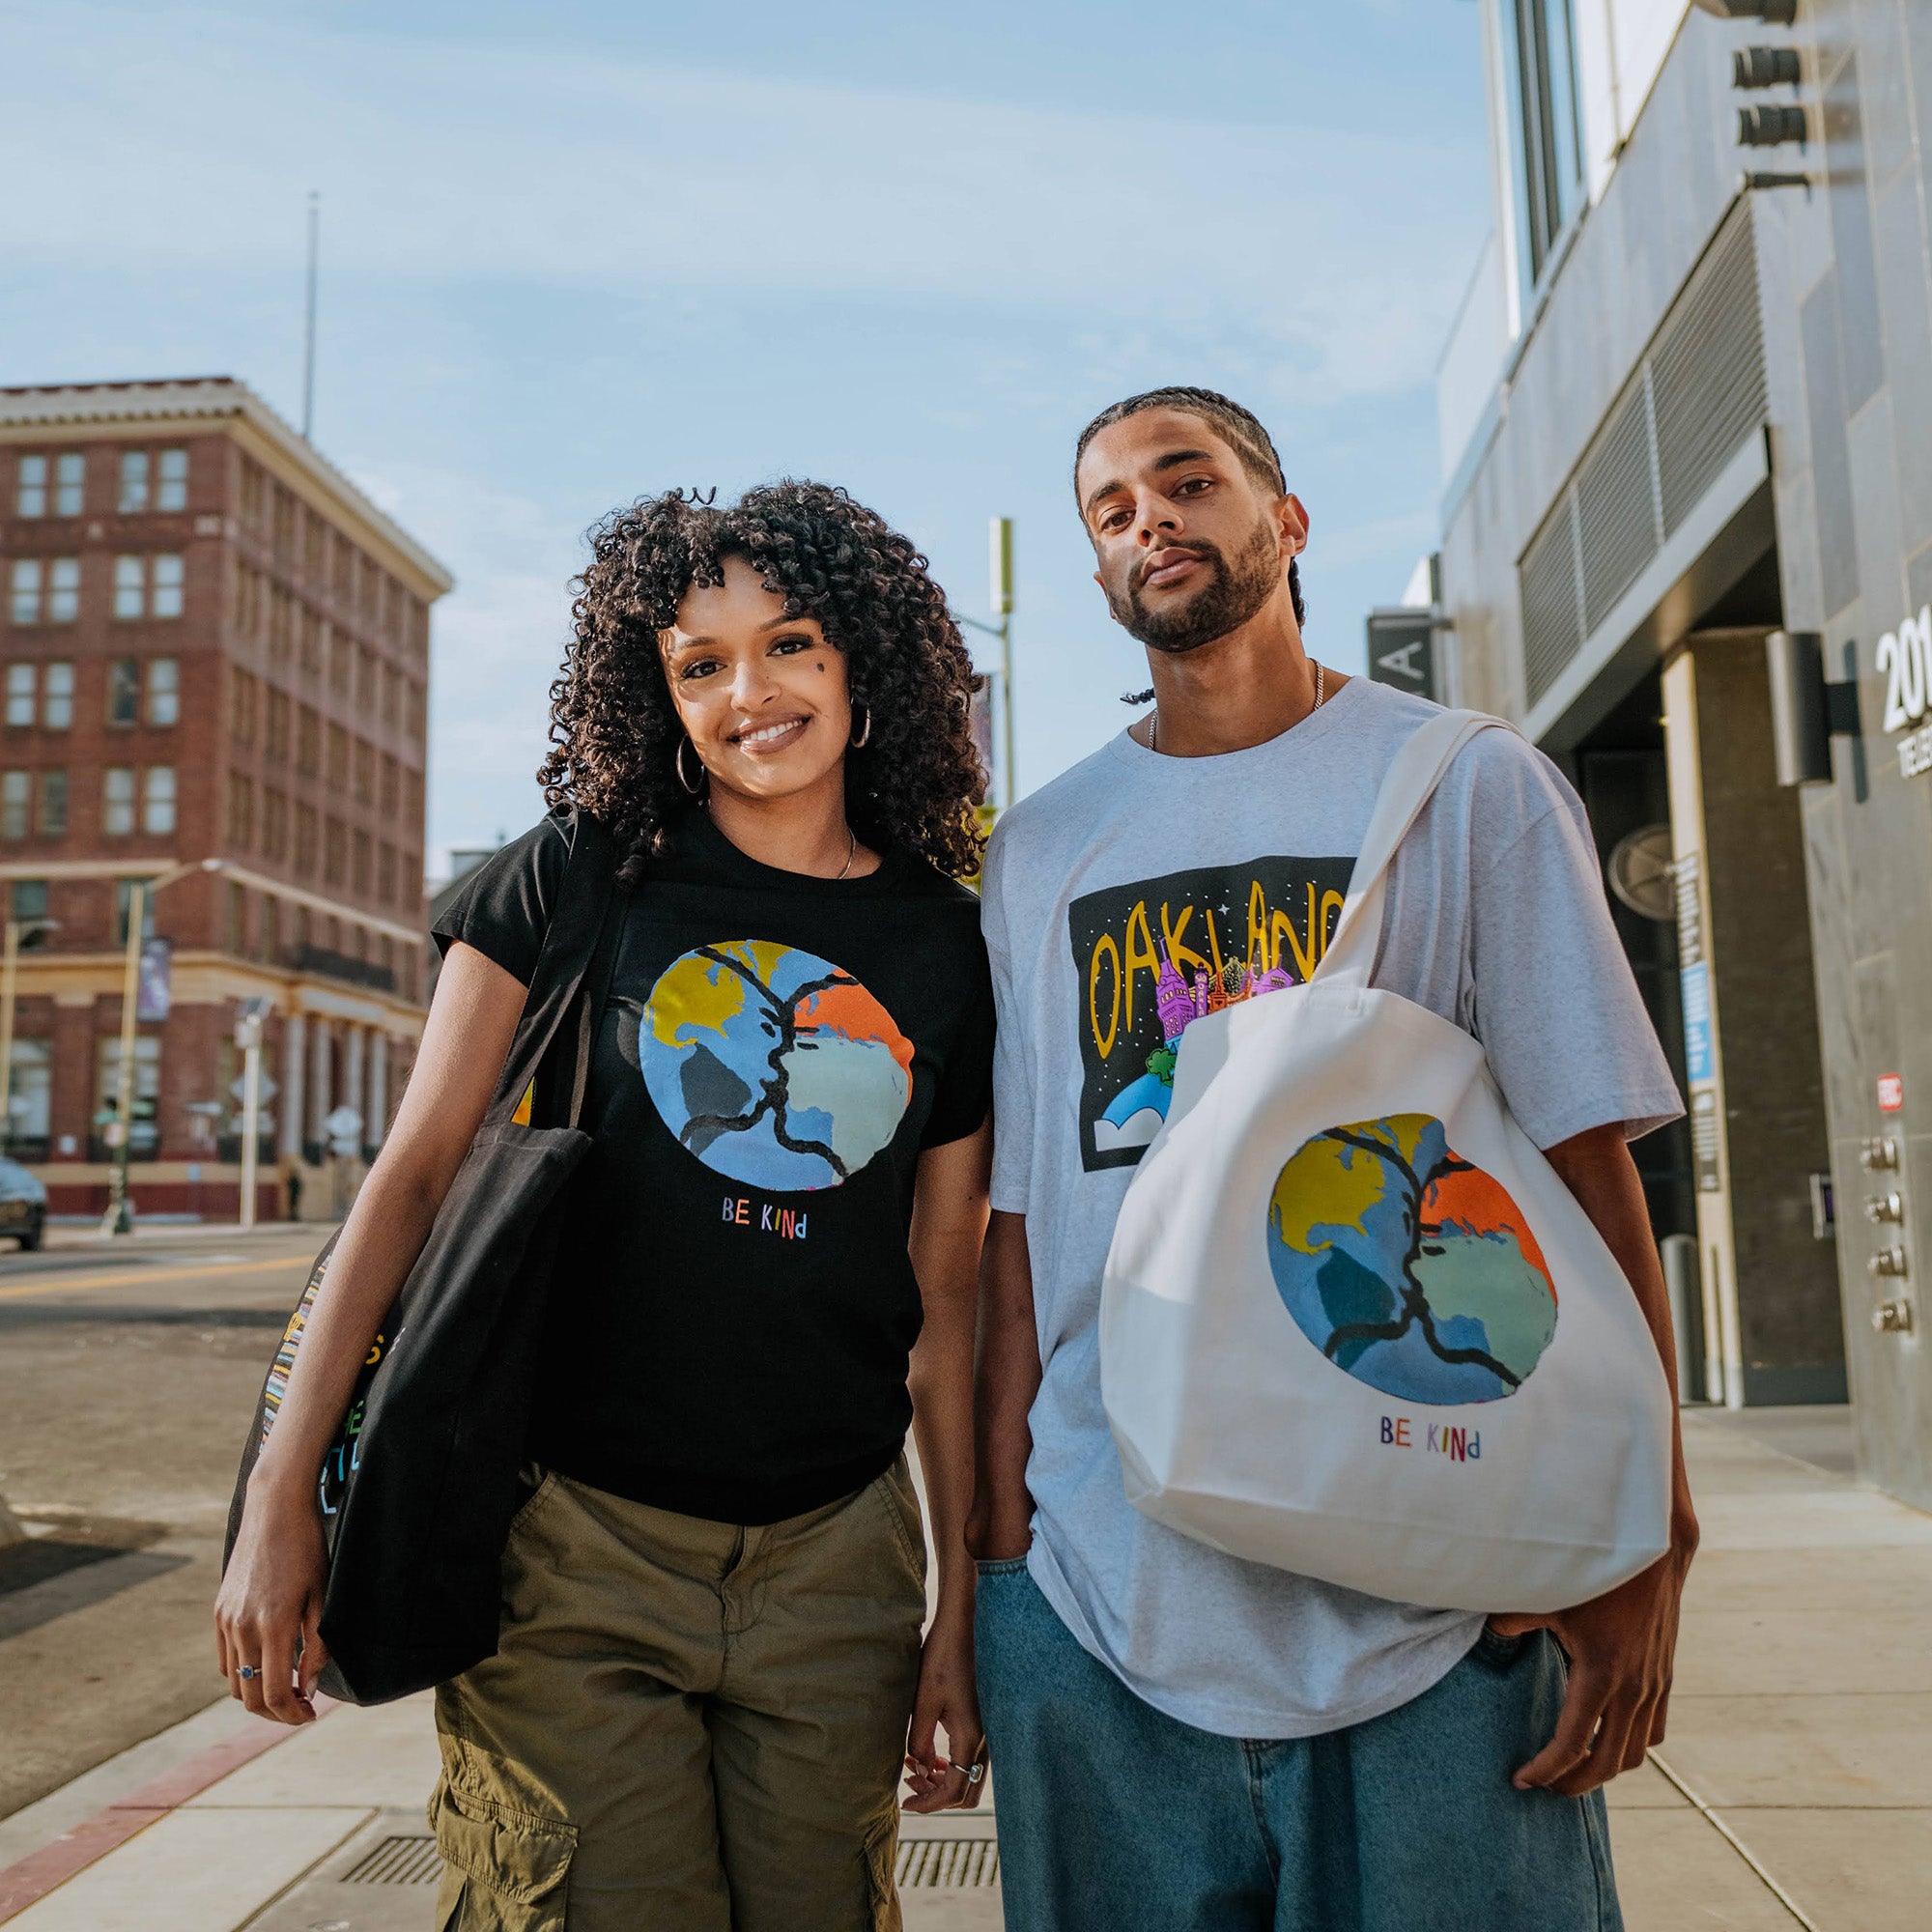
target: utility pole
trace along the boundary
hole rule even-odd
[[[50,930],[58,929],[58,922],[44,917],[23,922],[11,916],[4,923],[4,945],[0,947],[0,1152],[4,1152],[12,1135],[12,1053],[14,1026],[17,957],[23,944],[29,947]]]
[[[304,441],[312,441],[319,251],[319,193],[311,191],[308,198],[307,230],[307,258],[301,433]]]
[[[1012,687],[1013,520],[995,516],[989,525],[990,603],[998,623],[986,623],[955,611],[951,613],[956,623],[1000,639],[1001,737],[1000,755],[1004,768],[1005,804],[1009,807],[1017,800],[1013,692]]]
[[[134,1088],[134,1065],[141,956],[148,902],[164,887],[194,872],[222,870],[226,862],[216,858],[175,867],[153,878],[131,881],[128,905],[119,1064],[113,1130],[116,1136],[108,1204],[99,1230],[103,1236],[132,1233],[132,1216],[128,1198]]]
[[[272,1002],[263,997],[243,1001],[236,1025],[236,1039],[243,1054],[243,1102],[241,1163],[241,1200],[239,1220],[241,1229],[247,1232],[255,1227],[260,1126],[261,1052],[263,1022]]]

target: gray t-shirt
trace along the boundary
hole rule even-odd
[[[1182,1721],[1227,1736],[1288,1739],[1373,1719],[1423,1692],[1465,1653],[1481,1627],[1471,1614],[1403,1606],[1224,1555],[1153,1522],[1130,1508],[1101,1400],[1096,1331],[1101,1275],[1122,1194],[1162,1116],[1187,983],[1265,974],[1304,980],[1331,932],[1385,767],[1435,706],[1356,677],[1309,718],[1269,743],[1216,757],[1158,756],[1123,734],[1001,818],[984,867],[983,918],[997,1002],[993,1208],[1026,1215],[1043,1379],[1032,1412],[1033,1577],[1073,1634],[1146,1701]],[[1613,1122],[1634,1137],[1678,1115],[1681,1101],[1614,933],[1581,805],[1551,763],[1513,732],[1484,731],[1463,749],[1396,857],[1376,980],[1480,1037],[1514,1118],[1541,1148]]]

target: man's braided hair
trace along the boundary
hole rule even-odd
[[[857,836],[875,847],[905,846],[954,877],[973,873],[981,841],[973,809],[985,785],[968,721],[975,673],[960,633],[918,548],[838,487],[787,480],[751,490],[727,509],[678,489],[612,513],[589,533],[591,560],[578,582],[563,670],[551,688],[551,750],[537,775],[551,807],[573,804],[597,815],[629,856],[620,876],[633,881],[663,847],[667,826],[690,803],[673,768],[684,731],[672,706],[659,645],[689,587],[720,585],[726,558],[743,558],[793,617],[811,617],[845,658],[852,700],[869,714],[867,743],[846,753],[847,812]]]
[[[1284,471],[1277,452],[1264,425],[1252,412],[1218,391],[1184,385],[1171,385],[1136,394],[1107,407],[1087,425],[1077,440],[1074,464],[1076,486],[1079,464],[1093,439],[1103,430],[1148,409],[1166,408],[1195,415],[1208,423],[1233,449],[1253,480],[1276,497],[1287,495]],[[1297,560],[1291,560],[1287,577],[1297,625],[1307,621]]]

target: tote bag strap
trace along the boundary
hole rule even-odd
[[[493,1100],[485,1116],[485,1125],[505,1122],[514,1114],[579,997],[595,957],[609,910],[618,895],[614,883],[616,852],[610,835],[596,819],[579,810],[575,816],[568,858],[516,1033]]]
[[[1465,710],[1446,710],[1429,720],[1400,747],[1383,777],[1336,929],[1310,981],[1365,988],[1371,981],[1379,947],[1388,869],[1398,848],[1461,750],[1482,730],[1512,728],[1500,718]]]

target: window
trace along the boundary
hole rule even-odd
[[[331,723],[327,726],[327,781],[332,788],[345,789],[349,781],[349,734],[342,725]]]
[[[381,717],[384,724],[393,726],[400,723],[400,697],[401,680],[400,673],[390,667],[384,666],[381,674],[382,691]]]
[[[303,520],[304,527],[303,547],[304,572],[311,584],[320,583],[324,577],[324,541],[327,529],[322,520],[312,512],[305,512]]]
[[[297,767],[301,774],[312,776],[319,774],[321,763],[322,727],[319,714],[311,707],[304,705],[298,708],[297,743]]]
[[[82,513],[84,497],[85,458],[83,452],[66,452],[56,458],[54,507],[57,516],[77,517]]]
[[[121,878],[116,883],[115,920],[115,946],[120,949],[126,946],[128,935],[129,915],[134,885],[146,882]],[[156,908],[155,895],[150,891],[144,894],[142,935],[143,941],[155,937]]]
[[[227,834],[230,844],[242,850],[249,849],[253,842],[254,788],[250,779],[239,773],[231,773],[228,781],[228,819]]]
[[[355,554],[352,546],[338,534],[333,540],[332,578],[333,594],[338,602],[346,606],[351,600],[354,564]]]
[[[253,528],[260,528],[264,513],[265,472],[250,459],[243,457],[242,463],[240,497],[242,520]]]
[[[290,701],[286,694],[271,689],[268,695],[266,709],[266,749],[271,760],[286,760],[289,753]]]
[[[5,718],[8,727],[31,726],[35,723],[37,668],[33,664],[15,663],[7,667],[6,681]]]
[[[385,753],[381,759],[381,784],[379,810],[384,818],[393,817],[398,807],[400,772],[396,760]]]
[[[149,767],[144,775],[142,823],[143,832],[152,836],[169,836],[176,829],[176,771],[172,766]]]
[[[271,583],[268,595],[270,654],[273,661],[286,662],[290,653],[293,616],[292,600],[287,592]]]
[[[347,828],[342,821],[329,816],[325,826],[324,880],[326,885],[339,887],[344,884],[347,867]]]
[[[254,742],[259,682],[250,674],[238,668],[230,672],[231,734],[239,744],[248,745]]]
[[[102,831],[105,836],[124,837],[131,834],[134,828],[135,777],[132,768],[109,767],[103,773],[102,812]]]
[[[355,646],[350,637],[339,631],[333,631],[327,652],[329,688],[335,696],[346,698],[351,692],[353,659],[355,655]]]
[[[396,867],[396,850],[392,844],[383,841],[380,845],[378,854],[377,895],[383,904],[395,904]]]
[[[285,793],[265,787],[262,798],[262,851],[265,857],[280,861],[286,857],[287,820],[287,803]]]
[[[136,555],[123,554],[114,559],[113,616],[117,619],[138,619],[146,613],[144,559]]]
[[[245,950],[246,923],[246,898],[243,889],[232,880],[227,887],[227,950],[233,954],[242,954]]]
[[[1583,184],[1571,0],[1504,0],[1505,40],[1516,122],[1516,192],[1520,266],[1525,288],[1533,288],[1541,279],[1561,236],[1581,206]]]
[[[128,726],[137,723],[139,710],[140,666],[138,659],[112,659],[107,668],[106,701],[106,721],[110,725]]]
[[[367,831],[355,830],[353,840],[353,862],[352,888],[358,896],[367,897],[372,891],[372,840]]]
[[[43,838],[65,838],[69,825],[69,776],[65,769],[43,770],[39,780],[39,807],[38,831]]]
[[[407,795],[407,816],[411,823],[419,826],[423,816],[423,780],[421,772],[411,771],[406,774]]]
[[[374,746],[364,740],[356,739],[354,748],[355,794],[358,802],[367,805],[374,803],[376,756]]]
[[[297,622],[299,634],[299,659],[303,672],[311,676],[321,675],[328,649],[329,628],[314,611],[304,605],[297,608]]]
[[[44,1038],[15,1038],[11,1042],[10,1112],[2,1131],[9,1153],[15,1159],[34,1161],[46,1158],[50,1126],[51,1042]]]
[[[161,554],[152,558],[152,584],[151,614],[156,618],[179,618],[184,609],[185,560],[180,554]]]
[[[300,876],[311,876],[315,871],[317,861],[317,816],[313,807],[298,804],[296,826],[296,869]]]
[[[16,476],[15,515],[22,518],[41,518],[47,513],[48,460],[45,455],[24,455],[19,459]]]
[[[358,709],[366,714],[374,710],[377,674],[377,659],[374,652],[365,647],[357,652],[355,702]]]
[[[19,558],[13,562],[11,576],[11,621],[16,625],[31,625],[41,622],[43,569],[41,559]]]
[[[28,836],[31,819],[32,773],[22,770],[9,770],[0,775],[0,836],[8,839],[19,839]]]
[[[187,507],[188,453],[186,449],[176,447],[159,452],[156,507],[162,511],[179,511]]]
[[[412,741],[421,742],[425,733],[425,716],[424,694],[421,687],[412,682],[408,685],[408,732]]]
[[[78,613],[80,565],[78,557],[56,557],[51,560],[48,569],[48,590],[45,619],[51,623],[67,623],[74,621]]]
[[[180,712],[179,660],[171,657],[150,659],[147,666],[147,722],[152,726],[171,726],[178,723]]]
[[[70,661],[49,662],[43,669],[42,727],[51,730],[66,730],[71,727],[74,691],[74,667]]]
[[[120,458],[118,510],[123,514],[142,512],[149,507],[150,486],[150,461],[147,451],[131,450],[123,452]]]
[[[157,1151],[158,1136],[156,1116],[159,1088],[160,1038],[156,1036],[137,1036],[134,1044],[131,1116],[128,1138],[129,1158],[153,1159]],[[118,1034],[102,1037],[99,1048],[99,1065],[96,1114],[113,1118],[119,1101],[122,1040]],[[101,1133],[96,1156],[105,1158],[107,1135]]]
[[[46,918],[48,909],[48,882],[43,879],[17,879],[12,882],[10,896],[10,916],[22,925]]]
[[[272,547],[276,556],[286,562],[290,557],[294,549],[295,498],[285,487],[277,484],[271,486]]]

